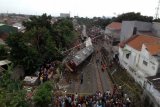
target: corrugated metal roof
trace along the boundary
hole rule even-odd
[[[0,66],[5,65],[11,63],[11,61],[7,60],[1,60],[0,62]]]
[[[0,26],[6,25],[1,23],[0,22]]]

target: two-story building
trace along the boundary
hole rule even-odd
[[[120,63],[123,67],[127,69],[128,73],[132,76],[137,83],[139,83],[142,88],[146,89],[150,92],[153,92],[150,90],[156,90],[155,92],[159,93],[159,94],[155,94],[159,96],[158,97],[153,94],[154,98],[158,99],[159,98],[160,91],[157,91],[157,88],[146,88],[149,87],[154,87],[154,82],[146,82],[150,80],[147,78],[152,78],[152,76],[155,76],[160,74],[160,38],[155,36],[143,35],[134,35],[127,39],[127,40],[120,43],[119,48],[119,59]],[[148,84],[149,83],[151,84]]]
[[[136,35],[134,36],[133,36],[124,42],[122,42],[120,43],[119,52],[119,58],[121,65],[129,71],[129,72],[139,84],[143,87],[145,79],[145,77],[153,76],[157,74],[159,72],[160,74],[160,70],[159,65],[160,67],[159,61],[159,57],[158,55],[160,51],[160,48],[158,47],[160,43],[160,38],[152,36],[144,35]]]

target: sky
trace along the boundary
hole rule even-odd
[[[160,0],[0,0],[0,13],[18,13],[23,14],[40,15],[44,13],[46,13],[49,15],[55,16],[59,16],[60,13],[70,13],[71,16],[77,16],[77,15],[81,17],[95,17],[93,16],[100,17],[104,16],[109,17],[116,16],[123,13],[130,12],[139,12],[143,15],[152,16],[154,17],[156,12],[156,8],[158,5],[158,1]]]

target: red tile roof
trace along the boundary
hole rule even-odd
[[[111,24],[107,25],[107,28],[116,30],[120,30],[121,28],[121,23],[117,22],[112,22]]]
[[[137,36],[128,42],[127,43],[128,45],[135,49],[139,51],[141,51],[142,45],[143,44],[149,43],[153,43],[157,42],[155,43],[160,42],[160,38],[152,36],[144,35],[139,35]],[[152,54],[152,51],[151,52]]]
[[[132,36],[126,40],[123,41],[119,43],[119,46],[122,48],[124,48],[125,44],[126,44],[130,41],[137,37],[139,35],[134,35]]]
[[[145,45],[147,49],[150,53],[151,55],[155,55],[160,54],[160,42],[156,43],[146,44]]]

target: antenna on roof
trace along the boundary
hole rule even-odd
[[[158,2],[158,6],[156,8],[155,19],[158,19],[159,17],[159,12],[160,0]]]

